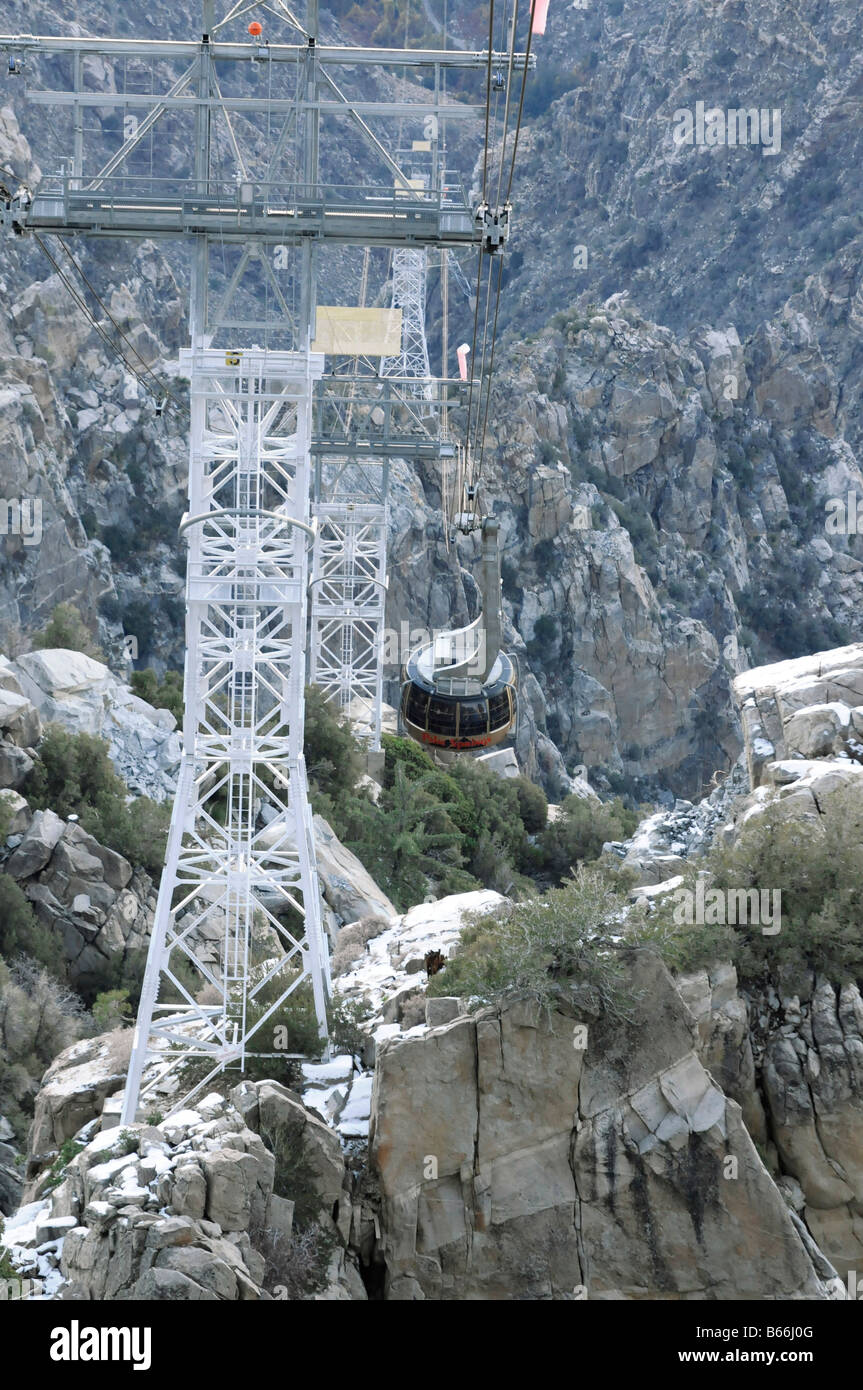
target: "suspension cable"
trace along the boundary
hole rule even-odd
[[[493,40],[495,7],[494,0],[490,0],[489,21],[488,56],[486,84],[486,99],[483,165],[482,202],[486,200],[489,145],[489,130],[491,106],[491,89]]]
[[[57,238],[68,259],[77,271],[118,334],[128,346],[141,363],[145,373],[154,380],[157,386],[164,392],[164,385],[152,370],[147,362],[128,335],[114,318],[110,310],[63,238],[58,236]]]
[[[152,382],[158,387],[161,397],[171,401],[180,411],[188,413],[186,406],[166,388],[165,384],[150,369],[143,358],[113,318],[75,260],[61,241],[73,264],[79,271],[105,311],[110,321],[121,337],[126,340],[141,362],[150,381],[130,362],[117,344],[94,316],[86,302],[42,238],[34,232],[34,239],[81,311],[114,355],[121,360],[129,372],[148,393],[152,394]]]
[[[493,321],[490,342],[488,347],[489,367],[487,376],[485,370],[488,325],[492,288],[492,273],[489,267],[484,326],[482,343],[476,419],[472,418],[475,353],[478,333],[479,310],[484,248],[480,249],[474,325],[471,382],[465,435],[469,454],[469,472],[476,468],[476,475],[471,480],[477,488],[482,475],[496,346],[501,292],[503,277],[503,250],[497,252],[498,268]],[[506,191],[505,202],[510,202],[520,133],[523,121],[524,105],[532,42],[533,20],[537,0],[530,0],[528,33]],[[509,84],[508,80],[498,183],[498,202],[506,158],[506,151],[509,98]],[[509,73],[511,79],[518,13],[518,0],[516,2],[510,45]],[[471,458],[471,426],[473,422],[473,449]],[[488,144],[486,143],[484,165],[488,158]],[[482,400],[483,389],[485,393],[484,408]]]

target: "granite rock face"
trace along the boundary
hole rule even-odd
[[[515,1279],[520,1297],[532,1299],[818,1299],[832,1296],[742,1121],[740,1107],[725,1095],[697,1056],[695,1022],[658,959],[642,956],[631,968],[630,982],[639,998],[632,1023],[589,1015],[565,997],[548,1017],[526,1000],[460,1019],[423,1035],[384,1043],[377,1058],[370,1154],[380,1184],[388,1298],[396,1299],[512,1298]]]

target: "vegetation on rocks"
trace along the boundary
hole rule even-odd
[[[24,1134],[41,1077],[56,1055],[85,1034],[87,1021],[82,1001],[35,961],[20,957],[9,965],[0,958],[0,1113],[6,1116],[15,1131]]]
[[[166,708],[171,712],[180,724],[182,722],[184,706],[183,699],[183,678],[180,672],[169,670],[160,681],[152,667],[132,673],[130,683],[132,689],[136,695],[156,708]]]
[[[32,644],[35,649],[47,649],[60,648],[77,651],[99,661],[104,661],[104,655],[94,640],[79,611],[73,604],[64,602],[56,605],[48,622],[42,630],[34,635]]]
[[[705,918],[720,917],[724,919],[689,925],[680,921],[675,890],[659,896],[648,920],[639,928],[641,939],[652,939],[672,969],[685,972],[731,959],[742,983],[758,989],[776,980],[789,995],[800,989],[814,972],[838,986],[863,977],[863,940],[859,926],[863,917],[863,808],[858,797],[845,790],[824,802],[818,824],[783,816],[776,807],[744,825],[730,846],[719,846],[703,861],[691,864],[680,887],[694,894],[699,872],[706,873],[709,890],[781,894],[780,931],[766,935],[757,923],[728,923],[725,913],[705,911]]]
[[[466,995],[475,1007],[497,1003],[512,994],[523,995],[550,1009],[559,997],[562,985],[575,990],[585,999],[619,1016],[627,1011],[627,1001],[621,987],[622,974],[620,948],[623,943],[621,923],[626,911],[625,881],[596,866],[584,866],[561,887],[522,902],[504,904],[493,912],[478,915],[463,929],[458,948],[441,972],[429,980],[429,995]]]
[[[102,844],[152,872],[158,873],[162,867],[171,807],[142,797],[130,800],[128,790],[112,766],[105,741],[87,733],[73,734],[58,725],[48,726],[37,752],[37,758],[21,789],[33,809],[50,809],[66,820],[74,814],[84,829]]]
[[[605,841],[624,838],[634,830],[638,817],[618,799],[601,806],[571,797],[564,799],[558,820],[548,823],[548,802],[542,790],[525,777],[502,779],[479,761],[464,757],[443,771],[414,741],[385,734],[382,741],[386,757],[382,790],[376,803],[366,787],[358,784],[363,765],[361,750],[349,728],[315,690],[307,691],[306,754],[313,808],[327,819],[342,842],[352,850],[401,911],[423,900],[432,888],[437,896],[484,887],[515,896],[536,892],[536,884],[558,884],[579,862],[597,859]]]

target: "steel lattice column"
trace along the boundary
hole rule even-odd
[[[334,501],[317,504],[311,608],[312,635],[310,680],[344,711],[351,707],[355,719],[364,705],[368,712],[367,727],[373,750],[380,748],[382,688],[382,649],[386,591],[386,510],[384,502]]]
[[[232,353],[201,349],[182,352],[181,361],[191,378],[190,511],[183,525],[189,541],[184,752],[123,1107],[123,1122],[134,1122],[145,1062],[165,1061],[140,1094],[140,1100],[190,1057],[213,1062],[212,1069],[186,1096],[199,1092],[228,1062],[242,1064],[247,1052],[269,1053],[267,1020],[303,980],[310,980],[324,1046],[330,984],[303,756],[303,700],[310,544],[310,431],[312,386],[324,367],[322,355],[254,350]],[[194,961],[207,980],[206,1004],[193,999],[183,978],[185,960]],[[216,945],[214,965],[202,964],[193,947],[203,937]],[[160,985],[168,981],[182,1003],[157,1003]],[[275,980],[278,998],[264,1010],[257,1000]],[[270,945],[256,947],[256,926],[271,927]],[[273,953],[272,932],[276,933],[283,955]],[[266,825],[260,814],[263,802],[270,807]]]
[[[392,258],[393,307],[402,309],[402,342],[400,356],[381,359],[381,375],[405,378],[417,378],[417,383],[415,390],[417,395],[429,396],[431,384],[425,320],[426,288],[426,251],[419,249],[396,249]]]

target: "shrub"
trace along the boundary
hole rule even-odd
[[[36,961],[22,957],[9,966],[0,959],[0,1112],[6,1116],[16,1132],[22,1133],[33,1112],[33,1101],[43,1074],[55,1056],[83,1036],[86,1019],[81,999],[62,985]]]
[[[604,842],[626,840],[634,831],[638,822],[637,813],[626,807],[619,798],[600,804],[569,795],[562,803],[558,819],[545,827],[539,838],[544,868],[560,880],[578,864],[599,858]]]
[[[68,1166],[77,1155],[83,1151],[84,1145],[70,1137],[64,1140],[48,1173],[48,1181],[45,1188],[45,1192],[49,1192],[59,1185]]]
[[[626,906],[625,888],[611,876],[595,868],[582,868],[561,888],[553,889],[541,897],[514,904],[506,904],[493,913],[476,917],[463,928],[458,946],[444,968],[430,980],[427,993],[467,995],[474,1007],[495,1003],[512,994],[528,996],[546,1008],[552,1008],[564,979],[619,1017],[627,1006],[621,989],[619,956],[620,920]]]
[[[31,958],[55,975],[62,976],[64,972],[61,938],[46,925],[39,921],[23,891],[12,877],[0,872],[0,956],[8,962],[21,955]]]
[[[359,1000],[347,998],[341,995],[336,995],[332,1002],[329,1013],[329,1029],[331,1041],[341,1052],[357,1055],[362,1052],[368,1037],[360,1026],[372,1017],[373,1011],[369,1005]]]
[[[98,994],[92,1007],[92,1014],[95,1026],[99,1032],[110,1032],[126,1023],[131,1013],[131,1006],[129,1002],[129,991],[125,989],[114,989]]]
[[[172,713],[179,723],[182,723],[184,710],[183,691],[183,678],[179,672],[167,671],[161,684],[153,668],[147,668],[142,671],[136,671],[132,673],[130,684],[135,694],[156,708],[166,708]]]
[[[781,931],[766,937],[758,924],[681,925],[675,921],[674,895],[661,896],[638,935],[657,946],[670,968],[687,972],[725,960],[732,960],[743,983],[763,989],[775,981],[785,994],[806,990],[814,972],[840,984],[863,978],[863,942],[860,931],[863,909],[863,811],[858,794],[837,792],[823,803],[817,829],[808,821],[788,819],[771,810],[745,824],[731,847],[715,849],[705,862],[715,889],[781,893]],[[691,869],[682,886],[695,890],[696,869]]]
[[[438,776],[434,772],[412,780],[401,762],[396,768],[393,786],[381,795],[378,828],[383,835],[377,846],[379,862],[384,860],[386,887],[401,910],[422,900],[427,893],[429,876],[443,876],[447,869],[461,869],[463,862],[460,833],[446,803],[434,797],[429,783]]]
[[[302,1229],[293,1230],[289,1239],[279,1231],[265,1230],[256,1234],[255,1245],[266,1261],[265,1285],[267,1291],[291,1301],[307,1299],[326,1288],[328,1283],[328,1268],[336,1243],[335,1235],[315,1222]]]
[[[146,797],[138,797],[125,807],[125,814],[119,818],[112,831],[101,819],[102,831],[96,837],[135,864],[139,864],[153,874],[159,875],[164,862],[171,812],[169,803],[158,803]],[[103,834],[111,838],[102,839]]]
[[[716,887],[782,891],[782,925],[779,935],[766,938],[759,930],[737,929],[735,958],[742,979],[753,980],[777,971],[791,982],[798,982],[814,969],[839,984],[863,977],[863,940],[860,929],[863,914],[863,810],[860,799],[849,788],[822,801],[818,831],[809,823],[767,812],[744,827],[733,847],[715,852],[711,862]]]
[[[62,648],[77,651],[103,662],[104,657],[94,640],[79,611],[74,605],[65,602],[56,605],[47,624],[33,639],[33,649],[43,649]]]
[[[424,774],[435,771],[435,765],[428,753],[410,738],[384,734],[381,741],[385,756],[383,787],[387,791],[394,785],[396,766],[402,764],[411,780]]]
[[[515,787],[520,817],[526,833],[535,834],[544,829],[548,818],[548,801],[542,789],[521,775],[510,783]]]
[[[365,769],[362,751],[347,722],[316,687],[307,687],[305,702],[304,752],[312,799],[321,795],[333,798],[352,790]]]
[[[158,871],[162,865],[171,808],[141,797],[127,805],[128,789],[111,764],[105,740],[85,733],[73,734],[58,725],[49,725],[39,746],[36,760],[21,789],[34,809],[51,809],[65,819],[76,814],[83,828],[101,843],[150,870]]]

